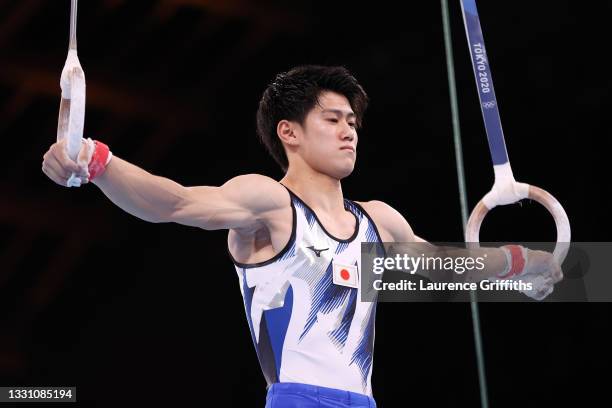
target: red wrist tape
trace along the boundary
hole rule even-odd
[[[88,166],[88,170],[90,175],[89,178],[91,180],[100,175],[105,171],[107,162],[109,155],[109,147],[105,144],[96,140],[94,141],[95,147],[92,157]]]
[[[523,272],[526,262],[526,260],[523,254],[521,246],[517,245],[508,245],[501,247],[507,249],[511,255],[511,264],[510,269],[508,273],[499,278],[504,279],[510,278],[514,276],[519,275]]]

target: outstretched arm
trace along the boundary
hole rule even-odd
[[[431,256],[455,259],[459,257],[486,258],[486,266],[483,270],[475,268],[460,274],[453,272],[432,274],[423,269],[417,269],[417,273],[432,280],[450,282],[454,281],[473,282],[479,282],[485,279],[517,279],[537,281],[539,287],[532,292],[526,294],[537,299],[541,299],[550,293],[553,285],[561,280],[563,275],[560,267],[549,252],[541,251],[536,251],[516,246],[509,249],[504,247],[500,248],[485,247],[468,249],[436,246],[415,235],[409,224],[401,214],[385,203],[378,201],[372,201],[362,204],[371,215],[378,227],[384,242],[409,243],[405,246],[398,245],[398,252],[401,256],[408,251],[415,252],[415,256],[425,253]],[[389,253],[388,257],[393,257],[397,253]]]
[[[398,243],[397,247],[393,245],[388,252],[389,257],[401,256],[408,251],[415,253],[415,257],[425,253],[431,256],[451,257],[466,256],[468,250],[460,248],[443,247],[435,246],[415,234],[406,219],[392,207],[381,201],[372,201],[362,204],[371,215],[378,227],[383,241],[391,243]],[[487,255],[488,263],[485,273],[464,274],[460,276],[453,276],[452,272],[441,275],[433,275],[421,268],[416,270],[416,273],[434,281],[444,281],[448,282],[459,279],[463,281],[479,281],[494,276],[494,271],[502,271],[507,265],[506,256],[502,250],[492,250],[492,255]],[[485,252],[490,253],[488,249],[480,248],[468,253],[474,257],[483,256]]]
[[[156,176],[114,155],[103,173],[92,180],[112,202],[127,212],[137,217],[150,222],[174,222],[210,230],[221,229],[249,229],[264,226],[274,213],[285,205],[286,195],[279,184],[268,177],[252,174],[235,177],[219,187],[210,186],[186,187],[167,178]],[[88,172],[85,164],[92,153],[86,150],[88,145],[84,144],[77,164],[66,155],[64,141],[53,144],[44,157],[43,170],[54,182],[65,186],[66,179],[73,172],[79,174],[84,181],[88,181]]]

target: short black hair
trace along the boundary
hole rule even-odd
[[[295,121],[303,125],[307,115],[318,103],[320,94],[328,90],[346,96],[356,116],[356,122],[357,128],[361,126],[363,115],[368,105],[368,97],[362,87],[347,69],[340,66],[328,66],[306,65],[297,67],[277,75],[273,82],[269,84],[262,96],[257,113],[257,133],[261,141],[271,155],[285,172],[288,167],[288,159],[282,143],[277,134],[277,125],[282,120]]]

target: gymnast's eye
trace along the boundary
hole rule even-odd
[[[349,122],[349,126],[350,126],[354,128],[356,127],[356,123],[352,122]]]
[[[338,119],[334,118],[330,118],[327,120],[334,123],[338,123]]]

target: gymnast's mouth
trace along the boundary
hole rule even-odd
[[[349,150],[353,152],[355,152],[355,148],[352,146],[344,146],[339,149],[341,150]]]

